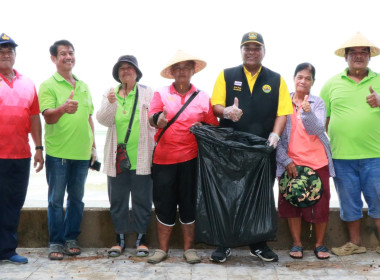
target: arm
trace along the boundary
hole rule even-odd
[[[91,164],[92,166],[97,159],[96,145],[95,141],[94,124],[92,118],[91,114],[90,116],[89,114],[89,120],[88,118],[89,124],[90,125],[93,135],[93,141],[91,153]]]
[[[225,107],[219,104],[215,105],[213,107],[213,112],[215,116],[221,119],[223,119],[223,112],[225,108]]]
[[[116,97],[112,88],[111,90],[107,91],[102,97],[101,107],[98,112],[97,111],[96,117],[99,123],[107,127],[111,127],[115,122],[115,117],[117,110],[117,104]]]
[[[155,91],[152,100],[150,104],[149,113],[149,121],[150,125],[156,128],[165,128],[168,122],[167,117],[167,112],[163,102],[162,101],[160,93],[157,91]]]
[[[219,125],[219,123],[213,111],[213,109],[211,105],[211,103],[209,100],[209,109],[207,113],[205,114],[204,121],[205,123],[213,125]]]
[[[316,100],[314,104],[308,112],[304,110],[301,114],[301,118],[305,128],[306,132],[310,135],[318,135],[323,134],[325,130],[326,114],[326,109],[323,100],[319,98],[316,98]]]
[[[42,133],[41,122],[39,114],[35,115],[30,116],[31,125],[31,135],[35,146],[42,146]],[[44,163],[43,154],[43,150],[41,149],[37,149],[34,156],[34,168],[36,168],[36,172],[42,171]],[[38,162],[38,167],[37,165]]]
[[[326,129],[326,133],[328,133],[328,128],[330,120],[330,117],[327,117],[326,120],[326,124],[325,125]]]
[[[62,115],[66,113],[70,114],[74,114],[77,111],[78,107],[78,101],[72,99],[74,95],[74,91],[72,91],[69,97],[66,101],[65,103],[58,107],[53,109],[47,109],[42,112],[42,114],[44,117],[46,123],[49,124],[54,124],[58,122]]]
[[[281,135],[284,129],[286,122],[286,115],[281,115],[283,116],[278,116],[276,117],[272,132],[270,134],[268,138],[268,142],[269,146],[273,146],[276,150],[278,143],[279,139],[280,141],[280,136],[278,135]]]
[[[290,118],[287,117],[287,121],[286,126],[281,136],[281,139],[279,140],[276,152],[276,159],[278,166],[282,166],[282,168],[277,168],[277,172],[279,171],[283,172],[284,168],[287,171],[289,176],[294,178],[298,175],[297,174],[296,166],[292,160],[288,155],[288,151],[289,139],[290,137],[288,133],[291,129]],[[277,174],[277,176],[282,176],[279,174]]]

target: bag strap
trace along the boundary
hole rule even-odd
[[[166,127],[164,127],[157,139],[155,145],[157,145],[162,136],[167,129],[171,124],[175,122],[175,121],[179,116],[186,108],[197,95],[198,95],[199,91],[198,89],[185,103],[172,119],[167,123]]]
[[[131,128],[132,126],[135,113],[137,105],[138,97],[138,86],[136,86],[136,91],[134,103],[133,108],[130,119],[128,128],[126,134],[126,136],[124,141],[125,145],[127,143],[131,132]]]

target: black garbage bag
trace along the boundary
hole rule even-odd
[[[217,246],[234,247],[243,246],[257,242],[275,239],[277,228],[277,217],[273,194],[273,180],[270,169],[270,155],[273,151],[273,147],[269,147],[266,143],[267,140],[252,134],[236,131],[231,128],[226,128],[204,125],[200,127],[193,126],[190,130],[196,137],[199,149],[197,172],[196,209],[196,242],[204,243]]]

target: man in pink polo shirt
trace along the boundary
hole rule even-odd
[[[17,45],[10,37],[3,33],[0,36],[0,261],[5,261],[13,263],[27,263],[28,259],[19,255],[16,253],[17,243],[17,229],[20,216],[20,212],[25,200],[29,179],[31,155],[28,135],[30,132],[36,148],[36,152],[34,158],[34,166],[38,173],[43,167],[44,161],[42,152],[43,148],[41,144],[41,126],[38,101],[34,83],[13,69],[16,53],[15,49]]]

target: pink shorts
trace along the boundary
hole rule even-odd
[[[330,187],[329,182],[329,170],[328,165],[316,170],[315,170],[320,177],[322,182],[323,193],[320,200],[314,205],[310,207],[304,208],[296,207],[292,205],[284,199],[280,192],[279,194],[278,205],[278,209],[279,217],[284,218],[291,218],[302,217],[305,221],[313,223],[321,223],[328,222],[329,216]]]

